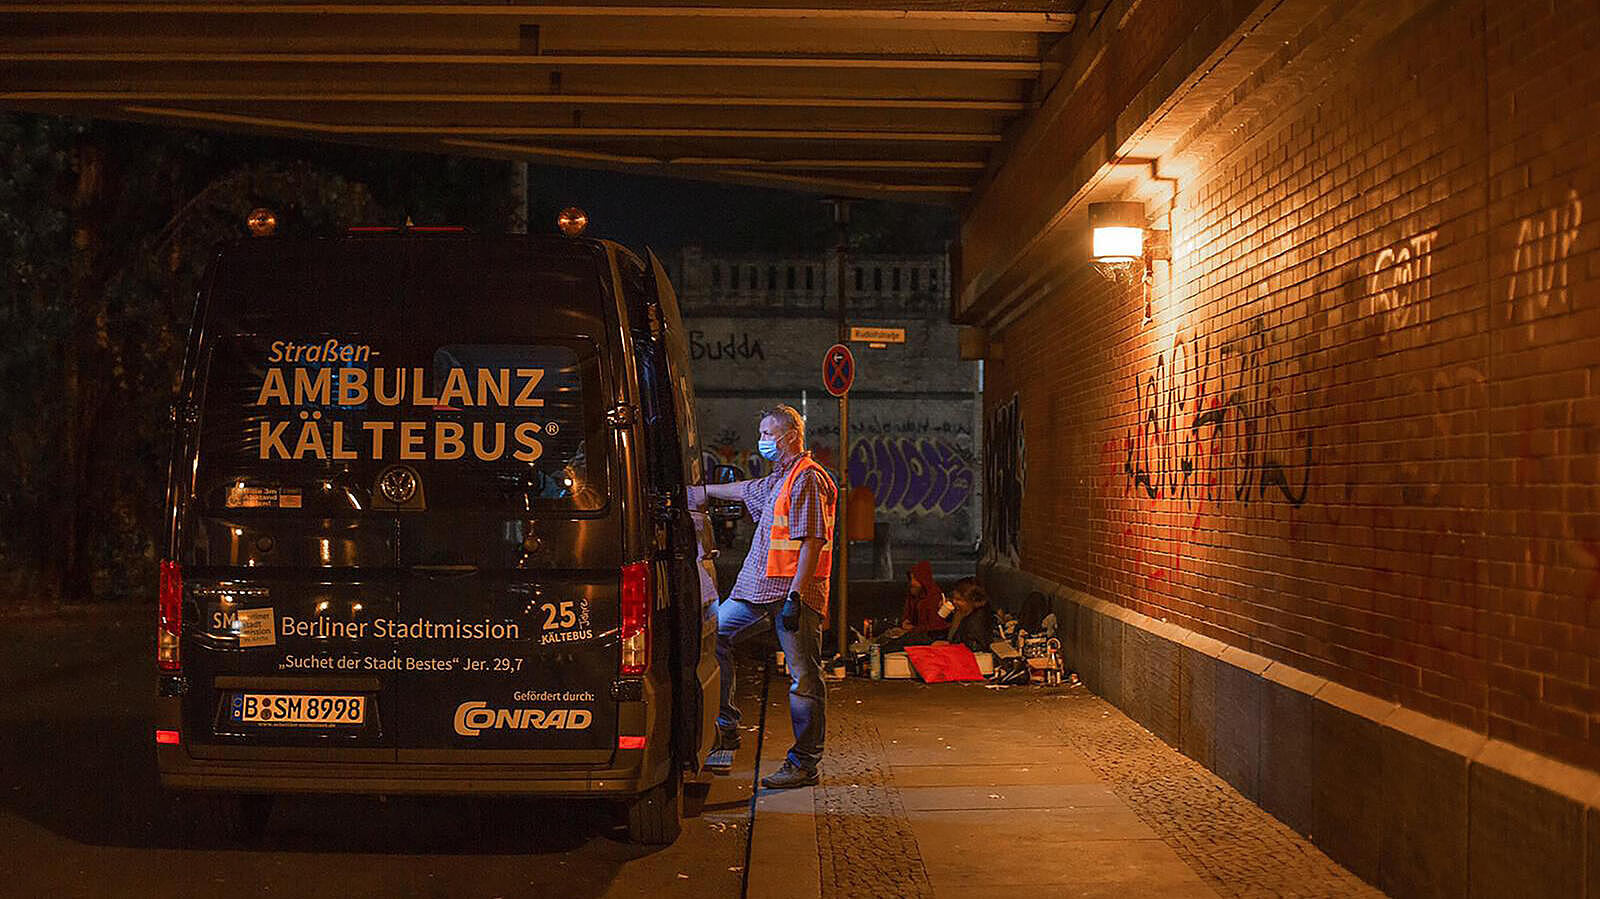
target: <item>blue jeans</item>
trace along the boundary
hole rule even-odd
[[[787,757],[791,765],[814,773],[822,756],[825,727],[825,687],[820,668],[821,618],[815,610],[802,605],[799,627],[794,631],[787,631],[775,622],[783,602],[757,604],[730,598],[721,602],[718,610],[719,624],[716,651],[721,673],[721,701],[717,721],[720,728],[730,730],[739,726],[741,714],[734,701],[735,667],[732,647],[771,629],[775,630],[790,673],[790,713],[795,742]]]

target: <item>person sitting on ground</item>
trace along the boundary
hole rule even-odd
[[[951,617],[947,638],[949,642],[962,644],[975,651],[987,651],[994,638],[996,620],[994,612],[988,601],[986,592],[974,577],[965,577],[955,583],[949,594],[949,600],[956,608]]]
[[[925,559],[916,563],[908,573],[907,590],[900,628],[907,632],[941,636],[949,629],[949,621],[940,615],[940,610],[945,602],[945,596],[932,574],[931,563]]]

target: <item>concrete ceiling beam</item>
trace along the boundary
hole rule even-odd
[[[547,93],[553,95],[635,95],[656,92],[685,96],[859,99],[889,97],[911,100],[952,98],[1025,102],[1031,82],[1014,76],[931,69],[787,69],[767,68],[736,70],[709,67],[662,70],[595,67],[532,69],[522,67],[325,65],[143,63],[135,64],[20,63],[0,61],[0,89],[29,89],[71,92],[241,90],[310,94],[321,92],[358,93],[433,93],[445,88],[458,93]]]
[[[1031,107],[1020,100],[999,99],[868,97],[791,97],[670,94],[641,94],[619,95],[558,93],[430,93],[407,91],[332,92],[251,90],[235,89],[192,91],[131,90],[113,91],[91,90],[0,90],[0,102],[47,103],[62,101],[125,103],[274,103],[314,103],[320,106],[382,104],[492,106],[558,105],[565,107],[685,107],[896,110],[920,114],[940,111],[1019,113]]]
[[[507,142],[446,139],[438,141],[438,149],[448,152],[467,152],[512,160],[525,161],[726,183],[930,204],[947,205],[971,190],[970,183],[927,184],[877,179],[844,178],[766,171],[746,166],[712,167],[672,164],[650,156],[603,153]]]
[[[410,103],[332,104],[279,101],[217,102],[152,102],[134,101],[97,101],[101,104],[180,110],[188,118],[242,116],[282,122],[304,122],[322,126],[341,126],[351,130],[396,128],[433,129],[442,133],[481,132],[487,129],[547,129],[551,133],[609,133],[625,128],[647,138],[678,129],[699,132],[819,132],[907,134],[951,134],[956,141],[968,135],[994,136],[1007,114],[984,111],[924,109],[769,107],[745,108],[713,105],[695,106],[585,106],[577,104],[538,104],[499,106]]]
[[[62,54],[126,51],[211,53],[228,52],[257,53],[427,53],[612,55],[622,53],[650,56],[709,54],[851,57],[890,56],[989,59],[1038,59],[1045,36],[1030,32],[945,31],[933,28],[869,28],[832,20],[813,23],[766,20],[641,19],[532,21],[515,19],[342,17],[337,19],[245,17],[224,18],[118,15],[87,17],[22,16],[0,12],[0,51]]]
[[[651,56],[620,54],[579,55],[573,54],[419,53],[365,53],[114,51],[70,52],[7,52],[0,52],[0,63],[95,64],[218,64],[397,66],[486,66],[532,68],[562,68],[599,67],[625,69],[651,68],[792,69],[854,70],[859,69],[935,70],[1029,78],[1039,75],[1040,63],[1035,60],[893,56],[762,56],[738,54],[692,54]]]
[[[7,5],[7,13],[41,16],[172,15],[212,18],[229,18],[245,16],[314,17],[340,16],[513,18],[535,20],[580,19],[758,20],[808,23],[821,22],[847,23],[852,27],[885,28],[923,27],[940,30],[1003,31],[1059,34],[1073,30],[1076,15],[1048,9],[1017,9],[998,4],[919,4],[913,0],[899,0],[882,6],[869,0],[831,7],[817,5],[805,7],[747,5],[718,6],[703,3],[640,5],[507,3],[501,4],[432,3],[243,3],[227,4],[174,2],[86,3],[19,3]]]
[[[295,2],[35,2],[0,8],[0,107],[402,148],[531,159],[794,189],[947,202],[972,190],[1009,122],[1036,109],[1031,97],[1050,74],[1043,60],[1049,47],[1076,26],[1069,0],[816,0],[794,7],[781,0],[747,0],[729,5],[677,0],[654,3]]]
[[[307,121],[178,108],[128,105],[122,108],[129,113],[171,120],[277,127],[314,133],[365,134],[416,134],[629,139],[686,138],[694,139],[852,141],[917,142],[983,144],[999,143],[1000,137],[992,133],[968,133],[880,129],[876,130],[721,128],[669,128],[574,126],[444,126],[433,124],[369,124]]]

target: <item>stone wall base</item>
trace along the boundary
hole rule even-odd
[[[1011,606],[1033,590],[1052,597],[1066,661],[1087,685],[1164,741],[1201,763],[1358,875],[1396,897],[1588,897],[1600,899],[1600,776],[1344,686],[1012,568],[994,567],[984,573],[992,592]]]

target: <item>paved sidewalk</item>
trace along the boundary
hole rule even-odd
[[[827,754],[818,787],[785,792],[761,791],[753,827],[748,890],[749,897],[864,897],[987,896],[1336,897],[1381,895],[1205,770],[1081,687],[992,689],[982,686],[852,680],[830,683]],[[761,756],[763,774],[776,769],[790,743],[785,694],[774,680]]]

